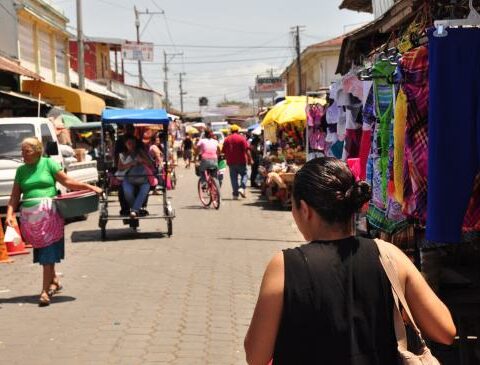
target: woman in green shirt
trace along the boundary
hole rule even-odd
[[[46,306],[50,304],[50,297],[62,288],[55,272],[55,263],[59,263],[64,257],[64,237],[63,220],[57,211],[52,200],[57,194],[56,181],[71,190],[90,190],[99,194],[103,191],[98,187],[83,183],[70,178],[64,172],[60,164],[50,158],[42,157],[43,151],[43,144],[36,138],[26,138],[22,143],[21,147],[24,164],[17,169],[10,200],[7,209],[6,225],[11,226],[16,225],[15,213],[21,203],[20,217],[22,235],[34,248],[34,263],[38,263],[43,266],[43,286],[39,301],[39,306]]]

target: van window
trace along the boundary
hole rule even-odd
[[[49,128],[47,124],[41,124],[41,140],[44,147],[45,149],[46,147],[48,142],[52,142],[53,140],[53,138]]]
[[[35,135],[34,126],[31,124],[0,124],[0,157],[21,157],[21,144],[23,140],[28,137],[34,137]]]

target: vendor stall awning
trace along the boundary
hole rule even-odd
[[[105,103],[102,99],[82,91],[62,85],[55,84],[34,80],[24,80],[22,84],[22,89],[31,93],[34,97],[38,97],[40,93],[42,99],[44,98],[50,101],[57,106],[64,106],[67,111],[74,113],[100,115],[105,108]]]
[[[38,80],[42,79],[41,76],[36,73],[31,71],[26,68],[21,66],[16,62],[5,57],[0,56],[0,71],[3,71],[13,73],[19,75],[25,76]]]
[[[151,109],[147,110],[131,109],[122,109],[118,110],[106,109],[102,115],[102,122],[105,123],[128,124],[137,124],[141,123],[146,124],[163,124],[168,125],[170,121],[165,110],[163,109]]]

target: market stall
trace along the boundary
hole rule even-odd
[[[441,296],[457,319],[459,338],[457,343],[461,357],[454,364],[476,364],[480,362],[478,341],[469,342],[467,336],[478,338],[480,325],[477,308],[480,304],[478,295],[480,250],[480,167],[478,161],[480,142],[477,103],[470,96],[477,93],[479,55],[469,53],[480,46],[480,16],[473,6],[473,1],[412,1],[400,0],[375,21],[348,35],[343,41],[338,71],[343,76],[330,90],[330,101],[326,111],[328,147],[325,153],[352,162],[359,178],[364,179],[370,184],[373,194],[366,217],[366,233],[373,237],[380,237],[397,245],[413,258],[429,283]]]
[[[320,105],[325,103],[323,99],[307,97],[289,97],[274,106],[264,117],[261,126],[264,130],[265,157],[259,171],[264,178],[263,190],[268,199],[274,201],[279,201],[285,207],[291,206],[291,194],[294,176],[296,172],[301,168],[307,159],[308,150],[307,113],[308,105]]]

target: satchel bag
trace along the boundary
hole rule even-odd
[[[430,350],[427,346],[423,338],[421,333],[414,320],[406,300],[404,292],[400,283],[394,263],[390,256],[387,243],[381,240],[376,239],[375,242],[380,253],[379,258],[383,268],[390,282],[393,296],[395,304],[393,310],[395,334],[397,340],[400,363],[404,365],[440,365],[440,363],[432,354]],[[413,330],[419,340],[419,350],[414,353],[407,350],[407,337],[405,324],[401,312],[401,307],[405,310]]]
[[[135,166],[130,168],[127,172],[125,177],[130,184],[137,186],[144,185],[142,184],[148,183],[148,173],[146,169],[143,165],[137,165]]]

